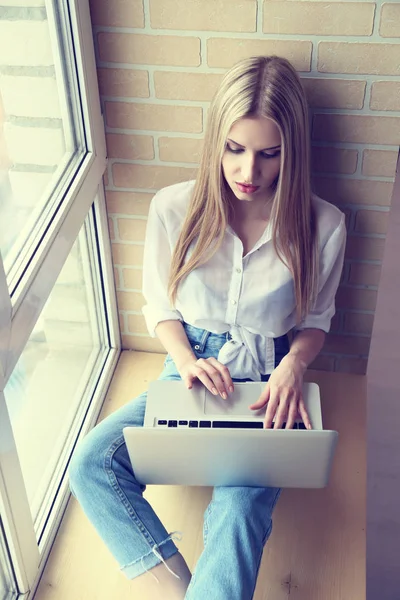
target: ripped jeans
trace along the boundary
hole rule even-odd
[[[174,555],[179,550],[173,541],[180,538],[174,534],[169,534],[143,495],[145,487],[135,479],[121,429],[127,426],[143,426],[146,398],[145,392],[98,424],[79,444],[73,456],[69,471],[71,491],[128,578],[135,578]],[[250,600],[253,596],[263,549],[272,529],[272,512],[281,491],[277,488],[237,487],[215,487],[212,499],[204,514],[204,550],[200,557],[185,597],[189,600],[203,600],[207,598],[222,600]],[[184,324],[186,333],[197,358],[217,357],[219,350],[227,339],[227,334],[216,334]],[[275,339],[275,367],[289,350],[287,336]],[[167,357],[160,379],[181,379],[171,358]]]

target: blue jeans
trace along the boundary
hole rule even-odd
[[[148,502],[143,497],[144,486],[137,482],[130,463],[122,431],[125,426],[143,426],[146,398],[145,392],[98,424],[79,444],[73,456],[69,471],[71,491],[80,503],[84,511],[120,565],[121,569],[129,579],[140,575],[179,551],[173,541],[175,534],[169,535]],[[272,513],[281,490],[276,488],[237,487],[215,487],[212,499],[204,514],[204,550],[200,557],[185,597],[191,600],[203,600],[208,597],[220,600],[247,600],[253,597],[260,562],[264,546],[272,530]],[[220,349],[227,339],[227,334],[214,334],[185,324],[186,333],[197,358],[217,357]],[[287,335],[275,340],[276,366],[289,350]],[[160,379],[180,379],[174,363],[168,355]]]

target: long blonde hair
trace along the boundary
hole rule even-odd
[[[201,161],[187,215],[173,253],[169,278],[168,290],[171,302],[175,304],[179,284],[191,271],[208,261],[220,247],[232,213],[227,185],[224,178],[221,165],[228,134],[233,124],[243,117],[267,117],[275,122],[281,133],[281,164],[271,211],[271,219],[273,226],[272,239],[277,255],[293,274],[298,324],[310,311],[316,298],[318,277],[318,252],[315,221],[311,201],[310,166],[310,145],[307,101],[300,81],[295,70],[287,60],[276,56],[264,57],[260,56],[243,60],[231,68],[225,75],[209,109],[208,122]],[[192,252],[186,262],[188,250],[193,243]]]

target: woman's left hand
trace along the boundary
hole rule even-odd
[[[299,413],[307,429],[312,429],[310,419],[305,407],[302,394],[303,376],[307,366],[294,356],[288,354],[282,360],[272,373],[259,399],[252,405],[249,408],[253,410],[258,410],[266,405],[267,407],[264,422],[264,428],[270,428],[274,420],[274,429],[280,429],[285,421],[286,423],[286,430],[292,428]]]

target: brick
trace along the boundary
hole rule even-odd
[[[131,192],[107,191],[106,196],[107,209],[109,214],[143,215],[147,216],[150,204],[153,194]]]
[[[400,37],[400,5],[396,3],[391,3],[385,2],[382,6],[379,32],[382,37]]]
[[[102,96],[121,97],[133,97],[145,98],[150,96],[149,89],[149,80],[148,71],[142,70],[107,68],[100,68],[97,70],[99,86],[99,91]]]
[[[377,297],[377,291],[369,289],[364,289],[340,286],[336,298],[336,304],[338,308],[361,310],[375,310]]]
[[[381,265],[377,265],[364,263],[352,263],[350,266],[349,283],[360,285],[365,285],[378,286],[379,284],[381,269]]]
[[[341,326],[341,314],[337,312],[336,312],[331,321],[330,332],[336,332],[340,330]]]
[[[330,73],[368,74],[375,75],[400,75],[399,46],[395,44],[372,43],[328,42],[320,42],[318,48],[318,71]]]
[[[119,238],[124,241],[133,241],[137,242],[142,241],[144,242],[147,223],[147,221],[142,219],[133,219],[131,218],[127,219],[121,218],[117,220],[117,226],[119,234]]]
[[[329,79],[307,78],[303,77],[302,81],[309,103],[311,107],[332,108],[359,109],[363,107],[365,94],[366,82],[357,80],[346,80],[335,78]]]
[[[17,21],[5,20],[0,22],[0,64],[10,66],[48,66],[54,64],[53,54],[51,45],[49,29],[47,21]]]
[[[143,136],[124,134],[111,134],[106,134],[107,148],[107,153],[109,158],[121,158],[135,160],[150,160],[154,158],[154,151],[153,136]]]
[[[370,108],[373,110],[387,110],[400,111],[400,82],[394,81],[378,81],[372,83],[371,92]]]
[[[334,371],[335,361],[334,357],[321,354],[310,364],[309,369],[313,370],[330,371]]]
[[[370,338],[364,337],[345,335],[339,335],[331,334],[327,336],[324,348],[325,352],[345,354],[356,355],[368,355],[370,344]]]
[[[142,290],[142,285],[143,273],[142,269],[136,269],[122,268],[122,276],[123,286],[125,289],[138,290]]]
[[[125,314],[120,312],[119,315],[119,323],[120,331],[122,334],[126,333],[125,316]]]
[[[366,210],[361,210],[356,213],[355,230],[357,233],[370,234],[386,234],[388,228],[389,212]]]
[[[374,318],[374,314],[358,313],[345,313],[344,318],[344,329],[346,333],[352,333],[357,334],[370,335],[372,332]]]
[[[120,275],[119,272],[118,268],[114,267],[114,276],[115,288],[118,289],[121,287]]]
[[[396,167],[399,152],[393,151],[366,149],[363,154],[362,174],[372,176],[395,177]]]
[[[225,31],[232,32],[256,32],[257,4],[256,0],[243,0],[239,3],[228,0],[176,0],[150,0],[150,19],[152,28],[187,30]]]
[[[200,39],[196,37],[152,35],[147,35],[124,33],[100,32],[98,36],[99,57],[101,61],[148,65],[189,66],[199,66],[201,61],[200,56]]]
[[[314,147],[312,149],[312,167],[314,171],[321,172],[331,172],[351,174],[356,171],[358,154],[357,150],[333,148],[331,147]]]
[[[373,205],[382,206],[390,206],[393,187],[392,182],[373,181],[365,179],[352,179],[321,177],[314,177],[313,182],[316,193],[326,200],[330,201],[336,205],[347,204]]]
[[[146,302],[142,294],[140,293],[121,291],[117,291],[117,302],[119,310],[130,311],[141,311],[142,307],[146,304]]]
[[[191,100],[199,102],[207,102],[211,100],[219,85],[223,77],[223,74],[205,73],[195,73],[156,71],[154,74],[154,80],[156,97],[161,99],[180,100]]]
[[[122,345],[123,349],[129,349],[139,351],[149,352],[154,353],[161,353],[166,354],[164,349],[160,341],[156,338],[152,338],[149,336],[127,335],[122,335]]]
[[[159,149],[160,159],[163,161],[179,162],[196,163],[196,164],[200,162],[201,152],[203,141],[199,139],[179,138],[160,137],[159,140]]]
[[[321,114],[315,114],[313,121],[313,131],[312,136],[314,140],[321,141],[364,143],[395,145],[399,143],[400,137],[400,117],[390,117],[382,116],[376,117],[363,115]]]
[[[109,218],[108,219],[108,226],[110,238],[111,242],[115,240],[115,236],[114,223],[113,219]]]
[[[209,67],[215,67],[228,68],[240,60],[249,57],[259,55],[270,55],[274,54],[287,58],[298,71],[310,71],[311,67],[311,61],[312,43],[308,41],[265,40],[221,38],[210,38],[207,43],[207,63]]]
[[[368,359],[360,358],[353,358],[347,357],[338,359],[336,363],[336,370],[337,372],[357,374],[362,375],[366,375],[367,369]]]
[[[11,123],[6,123],[4,129],[4,136],[10,159],[15,163],[24,164],[31,164],[45,166],[53,166],[59,164],[65,153],[65,148],[64,135],[61,128],[28,127],[15,125]]]
[[[90,6],[92,25],[102,26],[125,27],[140,28],[144,28],[144,21],[143,0],[132,0],[130,3],[125,0],[90,0]]]
[[[347,237],[346,252],[346,259],[365,260],[382,260],[383,254],[384,253],[385,239],[381,238],[372,238],[350,235]]]
[[[114,265],[134,266],[138,266],[142,267],[143,261],[143,253],[144,247],[143,245],[131,244],[114,243],[111,245],[113,261]]]
[[[140,315],[135,315],[129,314],[127,315],[128,327],[128,332],[133,333],[142,333],[146,334],[148,331],[146,323],[144,317]]]
[[[315,35],[367,36],[372,34],[375,6],[365,2],[340,2],[336,3],[324,2],[292,1],[289,9],[286,2],[266,0],[263,6],[263,32],[271,34],[292,34]]]
[[[15,76],[0,75],[0,85],[5,114],[16,116],[30,117],[61,118],[61,114],[58,93],[57,83],[55,78],[47,77],[37,77]]]
[[[150,166],[123,164],[115,163],[112,168],[114,183],[116,187],[131,188],[141,188],[145,189],[158,190],[169,185],[183,181],[187,181],[195,178],[197,170],[183,167],[172,167]]]
[[[198,133],[202,132],[202,109],[198,107],[177,106],[163,105],[139,104],[120,102],[106,102],[106,120],[109,127],[125,129],[168,131],[188,133]]]

